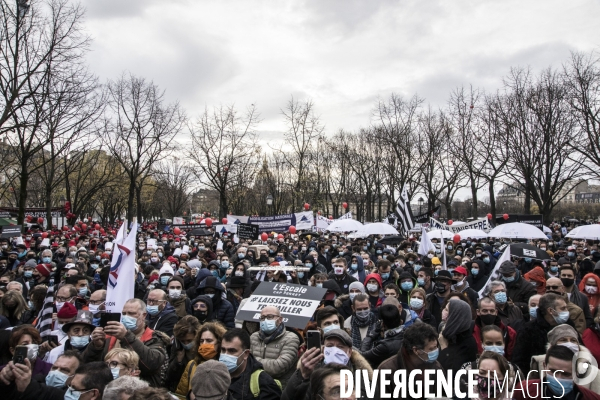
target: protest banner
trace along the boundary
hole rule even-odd
[[[0,237],[5,238],[11,238],[19,236],[21,236],[22,232],[22,225],[15,225],[11,226],[5,226],[2,228],[2,232],[0,236]]]
[[[221,235],[228,234],[234,234],[238,232],[238,225],[234,224],[224,224],[226,225],[220,224],[222,225],[216,225],[214,228],[215,232]]]
[[[239,223],[235,226],[237,226],[237,235],[240,239],[247,240],[258,240],[259,234],[259,226],[254,224]]]
[[[449,231],[455,233],[468,229],[477,229],[485,231],[487,233],[492,229],[489,222],[487,218],[481,218],[471,222],[455,225],[448,225],[441,222],[433,218],[430,218],[429,223],[431,229],[441,229]]]
[[[46,208],[42,207],[37,207],[33,208],[25,208],[25,216],[30,216],[37,219],[37,218],[41,217],[45,219],[47,216],[47,212]],[[0,207],[0,217],[5,218],[14,218],[18,216],[19,211],[19,207]],[[57,218],[65,216],[65,211],[64,207],[55,207],[51,208],[51,218]]]
[[[259,322],[260,314],[261,310],[268,306],[274,306],[279,309],[284,323],[287,327],[303,329],[310,320],[325,294],[327,289],[295,284],[268,282],[263,281],[239,310],[235,319],[250,321]]]
[[[517,222],[529,224],[534,226],[543,231],[543,225],[544,227],[543,219],[543,215],[539,214],[528,215],[524,214],[508,214],[508,219],[504,219],[503,215],[497,216],[495,219],[496,225],[500,225],[506,223],[512,223]]]
[[[438,217],[441,210],[441,206],[438,206],[434,208],[429,210],[424,213],[414,216],[414,222],[417,223],[428,223],[431,217],[436,218]]]
[[[184,224],[185,221],[183,217],[173,217],[173,221],[172,219],[173,224],[178,225]]]
[[[249,217],[247,216],[241,216],[227,214],[227,224],[233,224],[248,223]]]
[[[479,297],[482,298],[487,285],[491,282],[495,280],[501,280],[501,275],[499,271],[500,266],[506,261],[511,261],[511,256],[510,245],[508,245],[496,263],[494,269],[492,270],[486,283],[478,293]]]

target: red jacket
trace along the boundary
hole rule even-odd
[[[517,334],[514,329],[501,323],[500,324],[499,328],[503,331],[503,335],[505,344],[505,358],[510,362],[516,341]],[[477,343],[477,351],[480,355],[483,351],[481,337],[481,329],[476,323],[473,331],[473,335]]]
[[[523,381],[521,385],[517,385],[512,395],[514,400],[529,399],[546,399],[550,397],[549,394],[544,394],[540,389],[540,379],[534,379],[536,380]],[[588,389],[583,388],[575,384],[574,386],[578,390],[580,394],[577,398],[577,400],[600,400],[600,395],[593,392]],[[517,390],[523,386],[527,386],[522,390]]]
[[[600,332],[591,328],[587,328],[582,335],[583,343],[593,356],[596,360],[600,360]]]

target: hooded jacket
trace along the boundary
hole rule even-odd
[[[173,336],[173,329],[175,325],[179,319],[176,313],[175,309],[171,304],[167,302],[165,308],[155,316],[151,316],[150,314],[147,314],[146,321],[147,326],[151,329],[155,331],[160,331],[164,333],[169,337]]]
[[[365,277],[365,282],[364,282],[366,293],[369,298],[369,302],[372,310],[378,307],[382,304],[384,296],[383,293],[382,283],[381,276],[377,273],[371,273]],[[372,300],[375,296],[371,296],[367,289],[366,290],[367,283],[370,279],[374,279],[378,282],[379,288],[379,297],[376,303]],[[372,305],[375,304],[374,306]]]
[[[215,295],[211,298],[213,307],[212,318],[213,320],[217,320],[224,324],[226,328],[235,328],[235,323],[234,319],[235,315],[234,309],[231,303],[222,297],[224,291],[223,287],[214,276],[209,276],[200,283],[197,290],[200,294],[204,294],[205,288],[211,288],[216,291]]]
[[[534,285],[538,294],[542,295],[545,294],[546,288],[546,275],[544,271],[541,267],[537,266],[525,274],[524,275],[525,279]]]
[[[327,269],[321,264],[316,261],[312,255],[307,255],[303,261],[305,265],[308,262],[312,263],[312,267],[311,268],[308,272],[308,279],[309,279],[314,275],[318,273],[322,273],[327,274]]]
[[[353,254],[348,261],[348,268],[347,273],[349,274],[360,282],[364,284],[365,279],[366,275],[364,267],[364,261],[361,256],[357,254]],[[353,270],[351,267],[352,262],[352,258],[356,258],[357,262],[357,269]]]
[[[584,294],[587,297],[590,310],[593,313],[600,304],[600,277],[592,273],[587,273],[583,278],[579,284],[580,293]],[[598,288],[596,294],[589,294],[585,289],[586,281],[591,278],[596,282]]]

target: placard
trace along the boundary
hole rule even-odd
[[[257,322],[259,322],[261,310],[268,306],[274,306],[278,308],[283,318],[283,321],[286,326],[300,329],[304,329],[316,310],[328,289],[322,288],[318,288],[302,285],[284,283],[268,282],[261,282],[255,291],[238,311],[235,319]]]
[[[22,229],[22,225],[16,225],[12,226],[5,226],[2,228],[2,232],[0,236],[0,237],[5,238],[11,238],[19,236],[21,236]]]
[[[259,225],[254,224],[239,223],[237,226],[237,235],[240,239],[245,240],[258,240],[259,234]]]

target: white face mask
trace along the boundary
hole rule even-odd
[[[324,363],[327,364],[331,363],[335,363],[343,365],[347,365],[349,358],[346,352],[336,347],[324,347]]]
[[[334,274],[337,275],[342,275],[344,272],[344,268],[342,267],[335,267],[334,270]]]
[[[367,289],[369,292],[373,292],[377,291],[378,287],[378,285],[376,284],[367,284]]]
[[[243,277],[244,276],[244,272],[242,271],[236,271],[235,274],[235,276],[238,276]]]
[[[585,291],[590,294],[594,294],[597,293],[598,289],[598,287],[594,286],[585,285]]]
[[[181,290],[175,289],[169,289],[169,297],[176,299],[180,297],[181,295]]]
[[[571,342],[565,342],[558,345],[566,347],[568,348],[575,353],[579,352],[579,345],[576,344]]]

